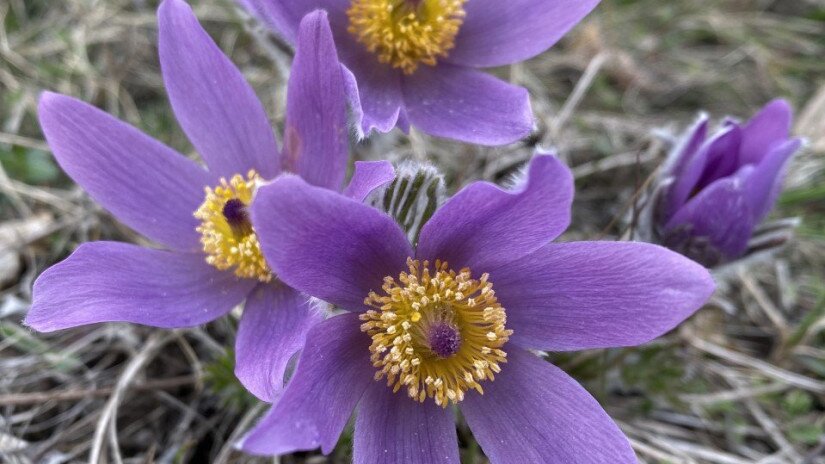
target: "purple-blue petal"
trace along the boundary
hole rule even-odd
[[[310,184],[337,190],[341,189],[346,170],[348,155],[347,101],[344,78],[325,11],[316,11],[307,15],[301,23],[296,50],[288,85],[286,117],[282,166],[284,170],[297,173]]]
[[[404,129],[407,117],[404,113],[404,99],[401,86],[401,72],[378,62],[376,56],[359,43],[344,28],[336,28],[333,23],[333,32],[340,59],[349,72],[344,74],[348,78],[347,92],[360,137],[367,135],[373,130],[383,133],[389,132],[397,125]]]
[[[452,409],[439,407],[431,399],[421,403],[408,397],[403,390],[396,393],[382,381],[375,381],[369,385],[358,407],[354,433],[353,464],[429,464],[433,463],[460,464],[454,414]]]
[[[573,242],[548,244],[533,253],[490,272],[490,282],[507,314],[507,327],[515,331],[510,341],[526,348],[559,351],[631,346],[645,343],[671,330],[703,305],[714,291],[714,282],[705,268],[679,254],[656,245],[631,242]]]
[[[674,153],[673,164],[667,168],[669,176],[681,176],[685,170],[705,142],[708,130],[709,120],[706,115],[701,115],[697,121],[686,133],[674,149]]]
[[[359,138],[369,134],[373,130],[388,132],[398,125],[405,132],[409,126],[404,110],[400,84],[400,73],[390,67],[379,63],[374,55],[366,50],[364,46],[356,41],[347,30],[348,20],[346,13],[352,0],[237,0],[248,10],[260,18],[290,43],[294,44],[297,40],[299,23],[304,16],[315,9],[324,9],[329,15],[329,20],[338,54],[344,66],[344,76],[346,84],[346,93],[356,125],[357,134]]]
[[[239,324],[235,347],[236,359],[235,375],[248,390],[263,401],[273,402],[283,389],[285,371],[291,358],[304,344],[306,333],[316,324],[323,320],[323,315],[310,303],[309,298],[277,281],[267,285],[260,285],[249,295]]]
[[[412,125],[429,134],[482,145],[504,145],[528,136],[534,125],[529,95],[526,89],[506,83],[486,73],[465,67],[443,64],[436,67],[422,66],[412,75],[403,77],[402,88],[407,116]]]
[[[753,215],[753,224],[759,224],[771,211],[780,193],[788,162],[799,149],[802,142],[798,139],[792,139],[778,145],[775,145],[754,169],[746,180],[745,195],[750,205],[750,209]]]
[[[743,141],[739,152],[740,165],[751,164],[759,164],[776,144],[785,141],[789,135],[792,119],[792,110],[789,103],[782,99],[777,99],[770,102],[743,127]]]
[[[745,167],[737,175],[717,181],[701,191],[674,214],[665,226],[665,244],[670,248],[675,249],[707,265],[713,265],[715,261],[723,261],[738,258],[747,250],[748,242],[755,226],[750,204],[746,197],[745,186],[746,173],[751,171],[752,167]]]
[[[519,258],[537,249],[560,235],[569,225],[573,192],[573,183],[571,171],[554,157],[549,155],[538,155],[531,161],[525,184],[514,190],[508,191],[487,182],[476,182],[463,189],[439,209],[423,227],[416,255],[418,259],[434,261],[438,259],[447,262],[455,269],[469,267],[479,275],[502,264]]]
[[[218,270],[206,263],[202,254],[156,250],[118,242],[90,242],[82,245],[67,259],[51,267],[38,277],[34,285],[32,306],[24,323],[39,331],[47,332],[95,323],[122,321],[163,328],[191,327],[211,321],[225,314],[244,299],[257,282],[251,279],[239,279],[230,272]]]
[[[369,359],[370,337],[360,331],[360,323],[357,314],[346,313],[327,320],[315,326],[307,335],[307,341],[299,359],[294,377],[290,381],[281,397],[270,411],[240,443],[240,448],[246,452],[258,455],[276,455],[321,447],[323,453],[329,453],[334,447],[340,434],[365,390],[373,380],[374,370]]]
[[[715,181],[735,174],[740,168],[738,156],[738,151],[742,142],[742,130],[737,126],[730,126],[727,130],[723,131],[716,137],[712,138],[704,149],[705,153],[703,155],[706,160],[704,171],[694,187],[694,190],[699,189],[703,189]]]
[[[413,253],[404,233],[388,215],[336,192],[309,185],[298,177],[282,175],[271,184],[260,189],[252,206],[252,218],[267,261],[281,280],[303,292],[353,311],[364,310],[363,302],[371,290],[380,291],[384,276],[395,276],[406,269],[406,261]]]
[[[279,154],[272,128],[264,109],[254,92],[241,73],[223,53],[203,29],[189,6],[183,0],[164,0],[159,9],[159,53],[164,84],[177,120],[215,177],[230,177],[236,174],[245,174],[252,168],[266,178],[274,177],[279,171]]]
[[[350,181],[343,194],[357,201],[364,201],[369,194],[376,189],[391,182],[395,179],[395,171],[391,163],[387,161],[376,161],[372,162],[356,161],[354,168],[354,172]]]
[[[508,356],[508,361],[494,380],[483,385],[485,393],[481,395],[474,391],[468,393],[460,408],[481,448],[492,463],[568,463],[591,464],[635,464],[637,460],[628,440],[595,399],[573,379],[556,367],[519,348],[505,346]]]
[[[196,230],[198,222],[193,213],[203,201],[203,188],[210,183],[210,176],[205,170],[168,147],[94,107],[70,97],[46,92],[40,99],[38,113],[40,124],[51,149],[61,168],[94,199],[122,222],[149,238],[174,249],[196,251],[201,248]]]
[[[728,126],[722,131],[714,135],[711,139],[706,141],[686,162],[683,169],[675,176],[673,184],[668,190],[667,203],[667,211],[672,214],[665,219],[670,218],[680,208],[700,189],[700,181],[709,170],[711,157],[716,160],[720,158],[728,157],[736,160],[738,142],[741,141],[741,130],[736,126]],[[707,185],[718,179],[709,178],[704,179]],[[689,145],[694,144],[690,141]]]
[[[531,58],[545,51],[553,45],[595,8],[600,0],[512,0],[505,2],[498,0],[471,0],[465,4],[466,17],[457,37],[454,49],[450,51],[446,60],[452,63],[474,67],[492,67],[510,64]]]

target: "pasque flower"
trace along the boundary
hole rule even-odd
[[[237,0],[277,31],[287,42],[294,43],[299,22],[303,15],[317,8],[327,9],[341,60],[351,74],[350,95],[361,115],[361,129],[365,132],[375,129],[385,133],[397,125],[406,131],[411,123],[425,133],[486,145],[498,145],[511,142],[527,135],[534,124],[527,91],[499,80],[478,70],[522,61],[535,56],[551,47],[598,4],[597,0]]]
[[[746,253],[755,230],[771,211],[780,192],[786,165],[800,147],[801,139],[789,139],[792,111],[785,100],[774,100],[744,125],[729,118],[715,134],[708,136],[709,119],[704,116],[689,130],[673,153],[650,203],[650,223],[648,228],[651,238],[708,266],[713,266],[737,259]]]
[[[254,454],[277,454],[317,448],[330,453],[355,408],[354,463],[459,463],[453,405],[457,405],[487,456],[495,463],[597,462],[636,463],[634,454],[626,438],[592,396],[565,373],[531,353],[530,349],[562,351],[635,345],[649,341],[674,327],[707,301],[715,286],[706,268],[658,245],[624,242],[549,243],[569,226],[573,186],[571,172],[551,156],[537,156],[531,163],[524,183],[512,191],[483,182],[471,184],[445,203],[422,228],[416,246],[410,244],[404,231],[385,213],[331,191],[315,187],[294,176],[282,176],[259,191],[251,212],[267,260],[287,284],[347,310],[311,328],[294,374],[277,403],[241,443],[241,448]]]
[[[246,299],[237,337],[237,375],[250,390],[263,399],[271,400],[282,384],[284,370],[291,355],[302,345],[307,329],[321,318],[303,295],[281,282],[264,261],[254,227],[250,224],[248,206],[260,179],[271,179],[284,170],[300,174],[307,183],[336,190],[342,185],[347,159],[346,103],[340,67],[324,13],[308,15],[298,33],[298,48],[288,88],[285,147],[280,151],[263,107],[238,70],[207,35],[188,6],[180,0],[165,0],[159,8],[159,51],[164,82],[177,119],[206,164],[206,169],[130,126],[89,105],[69,97],[50,93],[41,96],[39,117],[45,136],[61,167],[97,201],[128,226],[161,245],[160,249],[106,241],[83,244],[67,259],[45,271],[35,282],[32,305],[25,322],[38,331],[51,331],[105,321],[124,321],[166,328],[194,326],[216,319]],[[392,167],[386,163],[358,165],[346,195],[362,199],[371,188],[392,179]]]

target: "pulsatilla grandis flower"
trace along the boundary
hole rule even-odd
[[[708,118],[704,116],[690,129],[672,155],[656,188],[644,221],[645,238],[661,243],[694,259],[707,266],[714,266],[736,260],[749,252],[772,246],[782,234],[769,233],[777,227],[766,228],[766,233],[755,235],[755,231],[771,211],[780,192],[786,165],[800,147],[801,139],[789,139],[792,113],[788,103],[782,100],[774,100],[744,125],[728,118],[716,133],[708,137]]]
[[[348,310],[311,328],[294,374],[277,403],[241,443],[241,448],[255,454],[277,454],[319,447],[328,454],[355,408],[354,457],[355,463],[459,463],[453,405],[457,405],[487,456],[495,463],[596,462],[637,462],[628,441],[592,396],[564,372],[531,353],[529,349],[561,351],[634,345],[646,342],[673,328],[705,302],[715,286],[706,269],[682,256],[657,245],[623,242],[548,243],[569,226],[573,175],[553,157],[541,155],[532,160],[524,183],[509,191],[483,181],[471,184],[445,203],[422,228],[416,247],[410,244],[404,232],[388,214],[291,176],[283,176],[261,190],[251,212],[267,259],[285,283]]]
[[[526,136],[534,124],[527,91],[494,78],[477,69],[513,64],[535,56],[551,47],[598,4],[596,0],[237,0],[241,4],[272,27],[288,42],[295,43],[297,27],[302,16],[316,8],[327,9],[342,62],[351,73],[350,97],[355,102],[360,101],[362,131],[369,132],[372,128],[386,133],[397,125],[406,131],[411,124],[426,133],[486,145],[501,145]]]
[[[284,170],[300,174],[310,184],[337,190],[343,181],[347,159],[346,99],[334,44],[323,12],[306,17],[298,36],[298,50],[288,88],[285,148],[280,151],[263,107],[240,73],[200,26],[190,8],[180,0],[165,0],[159,10],[159,49],[163,78],[177,119],[206,164],[207,170],[157,141],[93,107],[66,96],[47,93],[40,99],[39,116],[46,138],[61,167],[97,201],[127,225],[162,246],[162,250],[115,242],[94,242],[82,245],[67,259],[44,272],[34,284],[33,303],[25,322],[36,330],[49,331],[106,321],[124,321],[165,328],[193,326],[218,318],[246,299],[237,337],[237,375],[250,390],[263,399],[271,399],[283,383],[283,373],[289,359],[302,344],[307,329],[321,318],[303,295],[281,282],[264,260],[248,208],[260,180],[273,178]],[[360,164],[346,193],[360,199],[372,186],[392,179],[391,164]]]

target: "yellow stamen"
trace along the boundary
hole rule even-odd
[[[197,230],[201,235],[201,240],[207,263],[221,270],[233,268],[236,276],[244,278],[255,278],[262,282],[269,282],[272,278],[272,274],[263,256],[258,239],[248,217],[246,209],[252,200],[256,185],[261,179],[254,170],[250,170],[245,178],[240,174],[236,174],[227,182],[225,178],[220,178],[220,185],[214,188],[205,187],[205,200],[193,215],[202,221]]]
[[[494,374],[500,372],[500,364],[506,362],[506,353],[501,349],[513,332],[505,328],[506,318],[505,310],[497,301],[487,273],[473,280],[470,269],[465,268],[457,273],[449,268],[446,262],[436,261],[434,268],[430,269],[429,262],[408,259],[409,272],[402,272],[397,281],[391,276],[385,277],[381,295],[371,292],[364,303],[372,308],[361,315],[361,329],[373,338],[370,348],[373,365],[379,369],[375,376],[376,380],[387,377],[387,384],[395,392],[406,387],[408,396],[420,402],[429,397],[442,407],[462,401],[467,390],[474,389],[483,394],[480,382],[494,379]]]
[[[434,66],[439,58],[446,57],[454,45],[454,40],[463,22],[465,14],[463,6],[467,0],[353,0],[348,12],[349,22],[348,31],[372,53],[376,54],[380,62],[402,70],[406,74],[413,74],[421,63]]]

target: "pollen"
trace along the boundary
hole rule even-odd
[[[207,263],[221,270],[233,269],[237,277],[255,279],[268,283],[272,278],[272,274],[263,256],[257,236],[249,218],[248,209],[260,177],[254,170],[250,170],[245,177],[238,173],[228,181],[224,178],[220,178],[220,185],[213,188],[205,187],[205,200],[193,215],[202,222],[196,229],[201,235],[201,242]]]
[[[436,65],[439,58],[447,57],[465,17],[464,4],[467,0],[353,0],[347,12],[349,23],[348,31],[372,53],[376,55],[379,61],[401,70],[406,74],[413,74],[421,63],[432,66]]]
[[[505,328],[506,320],[505,310],[498,302],[487,273],[475,280],[467,267],[457,272],[450,269],[447,262],[436,261],[433,268],[428,261],[422,262],[408,258],[409,272],[401,272],[397,280],[391,276],[385,277],[381,293],[370,292],[364,303],[371,308],[359,317],[363,321],[360,329],[370,335],[372,341],[370,348],[372,364],[378,369],[375,375],[376,380],[386,379],[387,384],[395,393],[404,388],[409,397],[421,403],[431,397],[437,405],[444,407],[461,402],[468,390],[473,389],[483,394],[482,381],[493,381],[507,355],[502,349],[513,332]]]

